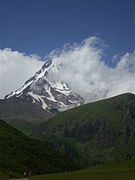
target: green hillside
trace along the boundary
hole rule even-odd
[[[25,133],[26,134],[31,134],[32,128],[36,125],[40,123],[45,121],[51,117],[52,117],[52,114],[46,111],[34,104],[32,104],[28,101],[25,101],[21,99],[17,99],[13,98],[15,99],[6,99],[0,100],[0,119],[4,120],[5,121],[9,124],[21,131]]]
[[[33,175],[36,174],[41,174],[68,171],[77,169],[77,167],[73,161],[69,159],[64,155],[53,150],[53,148],[49,145],[45,143],[41,143],[40,141],[28,138],[23,134],[17,130],[11,127],[3,121],[0,120],[0,178],[2,179],[3,174],[7,175],[10,172],[12,172],[13,176],[22,176],[25,171],[31,171]]]
[[[95,167],[88,169],[83,170],[70,173],[51,174],[48,175],[36,176],[31,177],[30,180],[109,180],[134,180],[135,178],[135,159],[131,160],[128,160],[117,163],[112,164],[108,165],[104,165]]]
[[[47,122],[42,124],[37,128],[33,129],[33,135],[38,138],[43,139],[41,140],[52,142],[55,149],[60,151],[73,158],[83,167],[94,165],[108,161],[118,161],[122,159],[128,159],[132,157],[135,153],[135,95],[128,93],[104,100],[88,104],[60,113]]]

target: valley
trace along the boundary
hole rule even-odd
[[[77,164],[71,159],[67,157],[63,154],[54,150],[50,143],[43,143],[40,141],[31,138],[31,139],[26,136],[21,132],[10,126],[6,123],[1,120],[0,121],[0,177],[4,176],[8,177],[10,173],[10,177],[15,178],[23,177],[24,172],[29,172],[29,170],[32,174],[32,175],[58,172],[62,172],[68,170],[75,170],[79,168]]]
[[[66,173],[54,174],[54,175],[52,174],[40,176],[34,176],[29,179],[32,180],[64,180],[62,179],[69,180],[109,180],[107,179],[114,180],[134,180],[135,174],[135,159],[131,159],[133,160],[122,161],[118,163],[108,164],[98,166],[87,169],[82,170],[70,173]]]

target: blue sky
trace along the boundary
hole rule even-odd
[[[80,42],[86,38],[91,37],[89,36],[97,35],[104,40],[107,45],[106,50],[106,62],[111,65],[111,57],[116,54],[121,54],[126,52],[135,49],[135,0],[0,0],[0,49],[8,47],[21,52],[25,52],[28,54],[35,53],[41,56],[44,56],[52,50],[57,48],[61,48],[66,43]]]

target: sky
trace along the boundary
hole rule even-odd
[[[130,52],[135,46],[135,38],[134,34],[135,30],[135,0],[18,0],[0,0],[0,22],[1,26],[0,31],[0,48],[11,48],[28,54],[35,53],[41,56],[43,56],[48,53],[52,50],[58,48],[62,48],[63,44],[68,43],[76,42],[80,42],[85,39],[91,36],[99,35],[105,42],[109,46],[107,49],[107,56],[110,57],[114,54],[122,53],[129,50]]]
[[[43,63],[41,60],[54,49],[63,49],[64,44],[69,43],[71,44],[76,43],[81,44],[84,40],[94,36],[102,41],[101,45],[103,50],[102,57],[104,63],[110,67],[115,67],[120,60],[126,53],[133,54],[135,47],[135,1],[133,0],[67,0],[0,0],[0,73],[0,97],[2,97],[11,91],[16,89],[38,70]],[[16,83],[12,83],[13,78]],[[7,78],[8,84],[5,81]]]

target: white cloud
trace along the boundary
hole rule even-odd
[[[122,93],[128,92],[135,93],[135,51],[131,54],[127,53],[119,59],[119,60],[115,68],[108,67],[103,60],[103,50],[104,44],[98,37],[92,37],[87,39],[80,44],[75,44],[67,47],[60,51],[53,51],[49,56],[54,60],[56,65],[59,70],[58,72],[50,71],[49,75],[51,79],[55,77],[55,79],[64,81],[76,92],[86,99],[86,103],[91,101],[113,96]],[[55,76],[54,75],[55,72]]]
[[[21,53],[17,51],[12,51],[11,49],[7,48],[3,50],[0,50],[0,98],[2,98],[9,93],[17,89],[21,86],[22,86],[25,81],[29,78],[41,67],[43,63],[38,56],[34,55],[32,55],[28,56],[23,53]]]
[[[105,46],[101,39],[95,37],[91,37],[78,44],[74,43],[73,45],[64,45],[64,48],[61,50],[55,50],[50,53],[49,58],[53,59],[55,63],[56,69],[50,70],[49,75],[51,82],[53,79],[66,82],[70,86],[72,90],[80,95],[85,98],[86,102],[90,102],[96,100],[102,99],[108,97],[114,96],[119,94],[128,92],[135,93],[135,50],[131,53],[127,53],[118,59],[119,56],[117,54],[117,62],[116,66],[112,68],[107,66],[104,62],[104,55],[103,50]],[[41,62],[39,57],[35,56],[27,56],[17,51],[13,51],[10,49],[0,50],[0,95],[1,97],[22,86],[24,82],[30,77],[34,75],[37,70],[42,66],[43,62]]]

